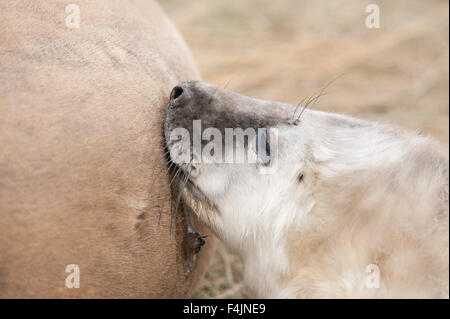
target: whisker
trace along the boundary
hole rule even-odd
[[[155,158],[154,163],[153,161],[153,166],[152,173],[150,177],[152,177],[154,173],[155,168],[158,166],[160,160],[170,152],[167,148],[167,147],[164,146],[158,153]],[[162,153],[163,152],[165,153]]]
[[[311,106],[315,106],[316,103],[320,97],[327,95],[328,94],[324,93],[327,88],[332,84],[339,78],[344,75],[342,74],[335,77],[326,83],[323,87],[318,93],[314,94],[309,98],[308,99],[306,103],[303,107],[302,110],[296,120],[297,121],[299,121],[301,117],[301,116],[305,110],[310,104],[314,102],[315,103]]]
[[[218,87],[216,87],[213,92],[210,96],[208,100],[207,104],[211,104],[210,103],[213,97],[216,93],[218,89]]]
[[[213,92],[210,96],[208,100],[207,104],[211,104],[210,103],[213,97],[216,93],[219,87],[216,87]],[[232,78],[230,78],[225,84],[223,88],[223,89],[227,89],[226,88],[229,84],[231,82]]]
[[[159,219],[160,219],[163,212],[164,205],[163,207],[162,204],[164,204],[164,200],[161,205],[161,198],[162,189],[164,188],[163,183],[163,181],[166,179],[161,178],[160,181],[158,189],[158,195],[157,199],[158,201],[158,205],[156,205],[160,208]],[[168,174],[173,166],[174,165],[176,165],[170,158],[167,164],[168,164],[168,166],[166,170],[166,174]],[[159,225],[159,220],[158,222],[158,227]]]
[[[162,207],[160,204],[160,212],[158,221],[158,225],[159,227],[161,217],[165,206],[165,202],[169,196],[170,194],[170,188],[175,179],[182,170],[182,168],[183,167],[179,166],[172,177],[170,181],[167,185],[168,185],[166,189],[166,194],[163,199],[162,203]],[[174,162],[172,162],[171,167],[173,163],[174,165]],[[158,201],[159,203],[159,199],[158,197]],[[169,168],[170,170],[170,167]]]
[[[302,105],[303,103],[306,99],[306,97],[304,98],[297,104],[292,116],[292,120],[294,118],[297,111],[301,104]]]
[[[149,190],[147,197],[147,200],[149,200],[152,191],[156,180],[157,180],[160,178],[163,171],[166,166],[167,165],[163,165],[160,170],[156,178],[153,178]],[[165,153],[158,155],[158,158],[156,158],[154,164],[150,177],[151,179],[154,175],[154,172],[156,168],[159,164],[161,160],[165,158],[165,154],[166,155],[171,151],[166,151]]]
[[[230,83],[233,78],[232,76],[226,83],[223,87],[223,89],[226,89]]]
[[[185,187],[186,187],[188,180],[190,176],[189,172],[188,174],[185,174],[184,179],[180,188],[180,189],[176,203],[177,203],[175,211],[175,214],[177,214],[178,208],[181,198],[183,192]]]
[[[192,163],[192,158],[191,160],[187,165],[185,172],[186,170],[186,172],[179,186],[179,189],[176,201],[175,203],[176,203],[175,209],[172,215],[172,221],[170,229],[170,232],[172,232],[172,228],[175,226],[178,209],[184,189],[188,181],[190,176],[189,169]]]
[[[306,103],[303,107],[299,115],[296,120],[298,122],[300,120],[301,116],[307,107],[312,103],[317,101],[320,97],[324,96],[327,94],[322,94],[318,93],[317,95],[308,99]],[[313,105],[314,107],[315,103]]]

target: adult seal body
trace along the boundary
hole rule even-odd
[[[205,267],[209,246],[201,251],[195,267],[186,271],[189,260],[191,238],[187,235],[185,222],[181,214],[171,234],[171,199],[164,190],[158,197],[159,190],[168,188],[168,177],[165,173],[161,127],[170,89],[185,78],[200,78],[185,43],[155,1],[76,1],[76,9],[58,1],[1,1],[0,7],[0,298],[37,297],[97,297],[187,297]],[[79,12],[79,29],[74,21]],[[200,225],[193,229],[204,233]]]

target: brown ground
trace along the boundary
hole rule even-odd
[[[162,5],[182,33],[192,52],[205,81],[254,97],[296,104],[303,98],[318,92],[330,80],[340,76],[327,90],[326,94],[314,108],[327,111],[350,114],[362,118],[392,123],[413,130],[418,130],[432,135],[448,145],[449,138],[449,15],[449,3],[444,0],[413,1],[409,0],[378,1],[260,0],[241,1],[227,0],[160,0]],[[220,244],[209,271],[194,297],[237,298],[246,296],[240,283],[242,266],[236,257],[231,254]],[[366,29],[365,24],[367,3],[376,3],[380,6],[381,29]]]

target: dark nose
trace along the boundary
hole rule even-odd
[[[181,86],[175,86],[172,90],[170,94],[170,100],[173,101],[180,97],[183,93],[184,90],[183,89]]]

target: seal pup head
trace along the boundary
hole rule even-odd
[[[271,231],[276,238],[289,221],[297,215],[298,205],[287,200],[287,192],[298,192],[305,180],[303,172],[305,147],[300,138],[302,123],[297,119],[300,112],[291,105],[282,103],[255,99],[199,81],[182,82],[172,90],[164,127],[166,143],[170,154],[170,160],[184,172],[183,199],[199,216],[207,224],[235,251],[242,252],[243,245],[252,241],[266,231],[275,227],[278,231]],[[291,212],[287,215],[278,214],[280,207]],[[296,196],[297,200],[302,200],[302,196]]]

